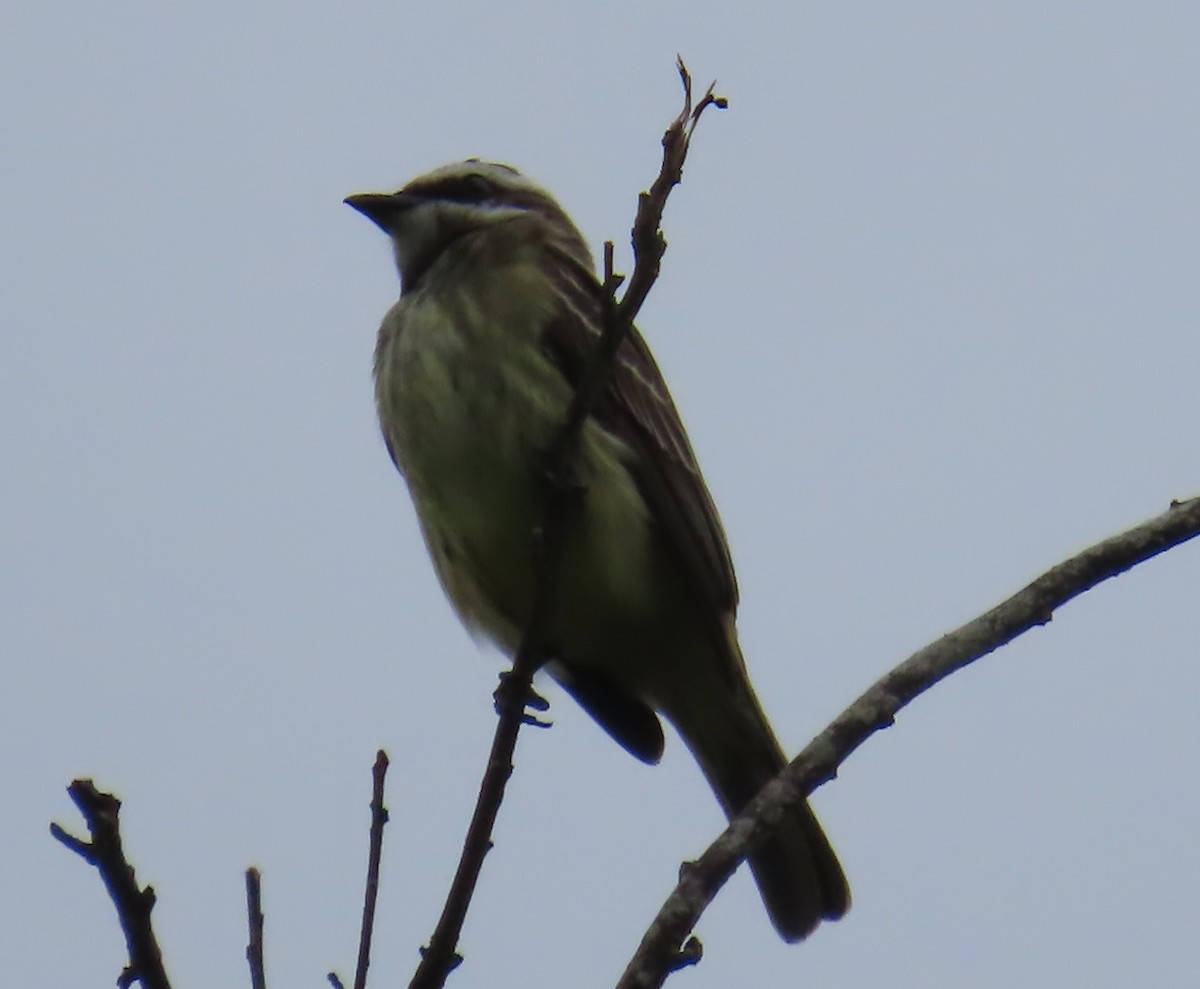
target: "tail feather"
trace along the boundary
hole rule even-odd
[[[778,833],[765,841],[749,858],[749,864],[772,922],[782,938],[790,942],[799,941],[811,934],[821,920],[837,920],[846,913],[850,904],[848,883],[832,848],[810,806],[806,802],[780,824]]]
[[[846,913],[850,905],[850,889],[839,861],[807,801],[785,816],[773,834],[747,859],[774,927],[785,941],[796,942],[808,936],[822,920],[836,920]],[[685,711],[669,714],[691,749],[728,817],[737,815],[785,765],[784,756],[752,692],[724,692],[724,711],[713,711],[714,696],[710,694],[702,717],[688,719]]]

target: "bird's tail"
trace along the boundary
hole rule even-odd
[[[781,937],[790,942],[799,941],[811,933],[822,919],[835,920],[844,915],[850,906],[850,890],[839,861],[807,801],[787,815],[774,833],[749,858],[749,864],[770,918]],[[696,758],[728,817],[738,814],[785,765],[784,755],[748,683],[743,689],[710,692],[698,716],[689,719],[686,710],[669,713]]]

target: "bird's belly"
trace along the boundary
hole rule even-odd
[[[468,369],[433,360],[426,351],[420,372],[405,374],[406,390],[395,412],[401,424],[395,452],[408,481],[439,577],[464,622],[511,652],[517,647],[534,603],[536,536],[541,520],[540,458],[564,418],[570,389],[552,368],[514,366],[510,360]],[[627,450],[620,441],[590,420],[581,434],[574,470],[582,489],[570,507],[549,632],[553,648],[574,661],[617,673],[651,610],[662,569],[657,566],[649,512],[626,465]]]

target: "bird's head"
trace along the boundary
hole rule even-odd
[[[591,261],[588,246],[568,216],[549,193],[508,165],[472,159],[446,165],[414,179],[394,193],[365,193],[348,196],[344,202],[373,221],[392,239],[397,263],[405,290],[411,289],[450,244],[465,235],[524,218],[536,217],[547,240],[557,240],[559,245],[590,267]]]

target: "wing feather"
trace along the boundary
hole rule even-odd
[[[736,579],[725,533],[682,422],[661,373],[643,337],[634,327],[621,345],[592,415],[604,428],[618,436],[635,454],[629,467],[656,520],[685,569],[690,582],[712,610],[723,619],[736,611],[738,596]],[[548,354],[573,386],[579,382],[601,334],[604,291],[592,272],[567,253],[550,250],[547,255],[546,273],[561,299],[559,315],[547,327],[543,343]]]

